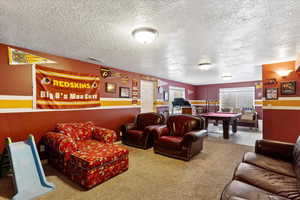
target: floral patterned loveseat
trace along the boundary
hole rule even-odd
[[[87,122],[83,123],[58,123],[55,132],[47,132],[43,138],[45,149],[48,159],[49,164],[61,171],[73,181],[85,188],[89,189],[127,170],[128,168],[128,150],[124,147],[113,143],[117,138],[115,131],[104,128],[97,127],[91,122]]]

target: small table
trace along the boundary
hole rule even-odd
[[[222,120],[223,122],[223,138],[225,139],[229,139],[229,128],[231,121],[232,123],[232,130],[234,133],[237,132],[237,120],[240,118],[241,114],[239,113],[231,113],[219,112],[213,113],[215,112],[211,112],[209,113],[205,113],[198,115],[205,118],[205,127],[206,131],[208,127],[208,122],[210,119],[217,120]]]

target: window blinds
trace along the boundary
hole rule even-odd
[[[239,109],[246,108],[253,108],[254,104],[255,94],[255,88],[253,87],[241,87],[239,88],[222,88],[219,90],[219,94],[220,108],[241,108]]]

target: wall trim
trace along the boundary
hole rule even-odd
[[[266,110],[300,110],[300,106],[263,106],[263,109]]]
[[[0,100],[32,100],[33,98],[32,96],[28,96],[16,95],[0,95]]]
[[[20,109],[0,109],[0,113],[19,113],[36,112],[50,112],[72,111],[78,111],[95,110],[112,109],[128,109],[137,108],[141,108],[141,106],[137,105],[133,105],[135,106],[108,106],[98,107],[90,108],[72,109],[38,109],[34,110],[30,108]]]

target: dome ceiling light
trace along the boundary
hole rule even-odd
[[[199,60],[197,65],[199,69],[205,71],[211,69],[212,65],[210,59],[206,57],[202,58]]]
[[[136,40],[140,43],[145,44],[149,44],[153,42],[158,36],[158,31],[152,28],[142,27],[143,28],[139,28],[132,31],[132,35],[135,39]]]
[[[232,79],[232,75],[229,73],[226,73],[222,74],[221,78],[224,80],[231,80]]]
[[[199,69],[205,71],[211,69],[212,66],[210,62],[207,62],[203,63],[199,63],[198,66]]]

